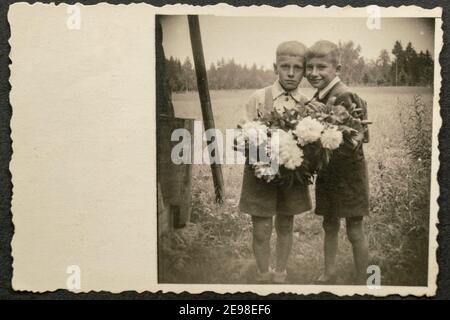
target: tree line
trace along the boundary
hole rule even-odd
[[[254,64],[250,67],[235,63],[234,58],[227,61],[223,58],[215,63],[211,63],[207,73],[209,88],[213,90],[232,89],[254,89],[263,87],[275,81],[276,77],[273,70],[267,70]],[[166,59],[166,70],[170,87],[174,91],[188,91],[197,89],[197,85],[194,67],[188,56],[182,64],[180,60],[170,57],[170,59]]]
[[[393,59],[387,50],[382,50],[376,60],[366,60],[361,55],[361,47],[350,41],[339,44],[342,68],[340,76],[343,81],[349,85],[382,86],[432,86],[434,62],[429,50],[416,52],[410,41],[404,49],[401,41],[396,41],[392,51]],[[254,64],[250,67],[236,63],[234,59],[227,60],[223,58],[215,63],[211,63],[207,72],[209,86],[210,90],[253,89],[259,88],[269,85],[275,81],[276,77],[272,69],[265,69]],[[179,59],[171,57],[166,60],[165,67],[169,84],[174,92],[197,90],[197,85],[194,67],[188,56],[182,63]]]
[[[341,56],[342,71],[340,76],[344,82],[350,85],[369,85],[384,86],[432,86],[434,74],[434,62],[429,50],[417,52],[410,41],[404,49],[401,41],[396,41],[391,51],[393,59],[387,50],[382,50],[376,60],[372,60],[366,61],[360,54],[362,48],[351,41],[344,43],[339,43],[339,47]]]

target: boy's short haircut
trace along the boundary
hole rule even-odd
[[[307,47],[303,44],[297,41],[289,41],[279,44],[276,50],[276,57],[278,62],[278,57],[283,56],[296,56],[300,57],[305,58],[307,50]]]
[[[307,50],[306,59],[318,58],[322,58],[326,57],[330,59],[331,63],[332,63],[336,66],[340,64],[340,54],[338,46],[334,43],[326,40],[322,40],[317,42]]]

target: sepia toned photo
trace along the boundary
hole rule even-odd
[[[430,234],[430,204],[432,153],[435,53],[435,18],[401,18],[376,16],[375,8],[375,16],[363,18],[327,17],[253,17],[162,15],[156,17],[158,186],[158,279],[160,283],[209,284],[254,284],[360,286],[398,286],[427,287],[429,278]],[[274,131],[279,131],[277,155],[270,145]],[[268,162],[261,160],[261,154],[251,157],[251,145],[269,157]],[[277,168],[270,167],[277,156]]]
[[[13,232],[11,244],[13,290],[39,293],[64,289],[70,292],[147,292],[200,294],[207,291],[216,294],[248,292],[263,296],[284,293],[303,295],[326,292],[339,296],[369,295],[434,296],[437,289],[438,184],[441,74],[439,57],[443,43],[441,8],[425,9],[416,6],[390,7],[302,7],[293,5],[281,8],[266,6],[236,7],[224,4],[209,6],[171,5],[156,8],[148,4],[112,5],[16,3],[9,6],[10,43],[10,86],[12,155],[10,165],[13,193],[11,204]]]

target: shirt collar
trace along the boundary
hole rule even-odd
[[[286,93],[289,95],[297,102],[301,101],[301,95],[300,91],[298,86],[295,90],[288,92],[283,88],[277,79],[273,85],[272,86],[272,96],[274,100],[281,96],[281,95],[285,95]]]
[[[319,99],[323,99],[335,85],[339,82],[340,82],[340,79],[337,75],[326,87],[319,91],[320,90],[317,90]]]

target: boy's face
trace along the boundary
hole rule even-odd
[[[340,65],[336,65],[330,61],[330,59],[326,57],[313,57],[307,61],[306,66],[306,76],[311,85],[315,88],[320,90],[326,87],[339,73],[340,69]]]
[[[280,84],[286,91],[290,91],[295,90],[298,86],[304,75],[304,58],[299,56],[294,56],[282,55],[277,57],[277,61],[274,65],[275,73],[278,75]]]

